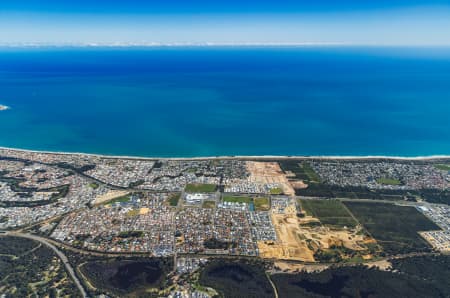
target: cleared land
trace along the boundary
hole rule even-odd
[[[302,215],[296,207],[295,201],[293,199],[283,213],[271,213],[272,220],[277,236],[278,241],[258,241],[258,247],[262,258],[285,260],[298,260],[312,262],[319,261],[328,262],[331,260],[329,256],[337,262],[342,261],[355,261],[363,259],[368,260],[373,258],[373,253],[378,252],[376,241],[372,238],[366,235],[356,223],[344,206],[333,201],[325,206],[323,214],[325,216],[330,214],[335,215],[334,212],[354,225],[350,228],[343,228],[340,226],[334,226],[331,228],[320,223],[318,218],[310,215]],[[314,205],[314,212],[323,205]]]
[[[391,254],[399,254],[424,251],[428,251],[430,248],[429,244],[418,234],[419,231],[436,230],[441,229],[413,207],[400,206],[392,204],[384,203],[354,202],[343,202],[358,220],[368,231],[382,246],[385,252]]]
[[[249,161],[247,164],[247,168],[250,173],[249,180],[253,182],[268,184],[277,184],[281,186],[276,188],[276,193],[271,194],[279,194],[284,193],[288,195],[294,195],[295,191],[289,182],[285,174],[277,162],[258,162]]]
[[[191,193],[211,193],[216,191],[217,187],[216,185],[212,184],[187,184],[185,190],[186,192]]]
[[[262,258],[286,260],[297,260],[313,262],[314,260],[313,252],[309,249],[298,220],[297,214],[297,210],[295,205],[295,201],[292,201],[289,207],[281,214],[272,213],[271,215],[278,241],[258,241],[258,248]]]
[[[331,200],[320,199],[316,200],[301,200],[300,202],[303,210],[309,215],[319,219],[321,223],[328,226],[345,227],[355,227],[357,223],[348,211],[344,205],[340,201],[336,200]]]

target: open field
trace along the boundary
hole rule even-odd
[[[113,190],[111,191],[110,191],[105,194],[99,196],[95,199],[94,203],[95,205],[99,204],[103,204],[110,203],[114,200],[125,196],[130,193],[127,191],[119,191]]]
[[[253,199],[249,197],[233,196],[224,196],[223,199],[224,202],[243,203],[250,203],[254,200]]]
[[[130,195],[128,194],[123,196],[117,197],[109,201],[102,203],[105,205],[109,205],[120,202],[126,202],[130,201]]]
[[[301,200],[300,202],[303,210],[309,215],[318,218],[322,224],[329,226],[344,227],[354,227],[358,224],[351,215],[346,208],[340,201],[336,200],[331,200],[320,199],[316,200]]]
[[[211,193],[216,191],[217,187],[216,185],[212,184],[187,184],[185,190],[186,192],[191,193]]]
[[[434,167],[440,170],[446,171],[450,171],[450,164],[437,164],[435,165],[434,166]]]
[[[270,194],[273,195],[279,195],[283,194],[283,190],[281,188],[278,187],[270,189]]]
[[[379,178],[378,180],[377,178],[377,183],[385,185],[401,185],[401,181],[397,179],[385,178]]]
[[[385,252],[391,254],[398,254],[429,250],[430,246],[418,233],[419,231],[436,230],[441,229],[413,207],[407,207],[384,203],[352,202],[344,202],[351,212],[368,231],[383,247]]]
[[[255,210],[258,211],[266,211],[270,210],[270,202],[268,198],[262,197],[257,197],[259,198],[254,198],[254,202]]]
[[[211,209],[215,208],[216,202],[214,201],[204,201],[202,205],[202,208],[207,208]]]

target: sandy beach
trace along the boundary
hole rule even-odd
[[[329,155],[306,156],[298,155],[247,155],[225,156],[210,156],[188,157],[151,157],[133,156],[109,155],[89,153],[75,152],[44,151],[16,148],[4,147],[0,146],[0,150],[8,150],[22,152],[46,154],[65,155],[80,155],[116,159],[154,160],[201,160],[224,159],[251,160],[275,160],[304,159],[343,160],[374,160],[378,159],[397,160],[412,160],[410,161],[419,160],[431,160],[450,159],[450,155],[413,156],[409,157],[401,156],[395,156],[375,155],[359,156],[355,155],[351,156]]]

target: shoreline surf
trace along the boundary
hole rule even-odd
[[[300,155],[237,155],[209,156],[187,157],[152,157],[138,156],[116,155],[101,154],[77,152],[50,151],[25,149],[0,146],[0,150],[6,150],[20,152],[43,154],[64,155],[89,156],[102,158],[121,159],[152,160],[202,160],[225,159],[257,159],[261,160],[284,159],[312,159],[335,160],[374,160],[378,159],[397,160],[405,160],[418,161],[422,160],[426,161],[431,160],[450,159],[450,155],[440,155],[418,156],[399,156],[377,155],[367,155],[363,156],[347,155]]]

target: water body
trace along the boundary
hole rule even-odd
[[[352,47],[260,48],[198,48],[120,48],[0,49],[0,104],[12,107],[0,113],[0,146],[42,150],[144,156],[178,157],[232,155],[397,155],[406,156],[450,154],[450,48],[370,48]]]

